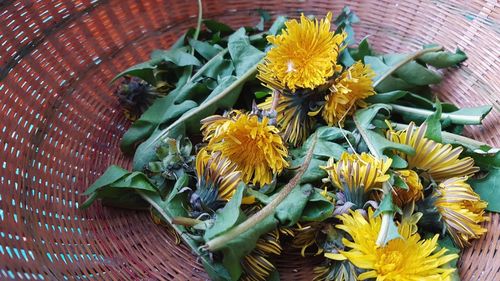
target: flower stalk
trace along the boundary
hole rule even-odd
[[[477,125],[482,123],[483,116],[475,115],[459,115],[451,113],[441,113],[441,120],[448,119],[454,124],[465,125]],[[435,113],[432,111],[413,107],[409,107],[395,104],[389,104],[392,108],[393,111],[401,113],[409,113],[420,116],[425,117],[425,118]]]

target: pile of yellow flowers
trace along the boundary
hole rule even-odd
[[[480,181],[474,179],[498,164],[498,149],[454,134],[463,130],[463,120],[451,114],[446,115],[439,100],[430,98],[430,85],[440,81],[442,75],[430,68],[457,66],[467,58],[463,52],[450,53],[437,46],[428,46],[413,54],[377,54],[364,39],[357,47],[348,43],[353,40],[345,29],[352,12],[345,10],[334,22],[331,13],[322,18],[307,17],[303,14],[297,19],[281,20],[281,28],[272,28],[265,38],[258,34],[248,36],[243,28],[226,38],[228,49],[210,57],[201,49],[194,48],[192,66],[201,69],[157,102],[166,105],[167,121],[158,122],[159,132],[138,147],[134,161],[135,172],[123,174],[122,178],[141,175],[141,182],[138,194],[158,210],[156,216],[166,221],[201,258],[211,278],[219,280],[266,280],[277,277],[276,259],[288,248],[299,251],[303,257],[320,256],[324,262],[314,269],[314,280],[451,280],[458,277],[456,263],[461,250],[486,233],[487,210],[497,211],[498,193],[490,198],[481,198],[481,194],[497,175],[493,172]],[[155,120],[153,105],[132,127],[123,140],[142,132]],[[104,198],[119,185],[115,181],[103,185],[106,173],[97,186],[92,186],[88,192],[92,199]],[[229,63],[225,70],[214,74],[207,70],[215,63]],[[193,96],[204,87],[211,90],[203,102]],[[477,117],[478,125],[490,108],[476,116],[470,113],[467,120]],[[245,55],[257,60],[253,66],[243,65]],[[264,49],[252,45],[252,39],[267,43]],[[156,149],[155,157],[148,156],[147,149]],[[162,196],[153,197],[144,191],[157,192]],[[246,82],[256,80],[252,87],[245,88]],[[200,140],[193,148],[190,139]],[[425,108],[415,100],[427,102]],[[122,147],[131,147],[128,143],[124,141]],[[98,191],[105,186],[107,193]],[[249,107],[248,96],[253,102]]]

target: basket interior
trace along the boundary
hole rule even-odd
[[[157,48],[167,48],[188,28],[195,25],[197,12],[196,1],[146,1],[124,0],[82,1],[5,1],[0,3],[0,110],[3,121],[0,126],[0,279],[54,280],[95,278],[105,280],[202,280],[208,277],[186,247],[175,244],[175,240],[165,229],[154,224],[147,213],[106,208],[96,204],[86,211],[77,210],[78,204],[85,200],[81,194],[111,163],[130,168],[130,159],[123,157],[118,147],[120,139],[130,124],[123,116],[109,82],[115,74],[134,64],[148,59],[150,51]],[[496,108],[480,127],[466,129],[467,135],[500,147],[500,82],[499,26],[500,4],[496,1],[276,1],[225,1],[203,0],[204,17],[220,20],[234,26],[253,25],[258,22],[257,8],[265,9],[275,16],[281,14],[296,16],[301,13],[323,15],[330,10],[336,14],[348,4],[362,20],[355,27],[357,40],[370,35],[370,43],[379,51],[415,51],[423,44],[436,42],[451,50],[459,47],[470,56],[461,69],[444,70],[445,79],[436,89],[441,100],[450,101],[462,106],[493,104]],[[500,248],[500,217],[495,214],[487,225],[489,232],[466,251],[460,262],[461,274],[464,280],[500,280],[500,259],[495,255]],[[286,253],[278,262],[283,280],[310,280],[313,266],[319,262],[317,258],[303,259],[296,253]]]

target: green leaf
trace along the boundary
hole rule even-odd
[[[208,30],[209,30],[213,33],[229,34],[235,31],[229,26],[221,22],[219,22],[214,20],[210,20],[206,19],[208,20],[203,20],[204,25],[206,26]]]
[[[277,226],[277,222],[274,216],[269,216],[262,220],[249,230],[240,235],[234,239],[228,242],[222,250],[223,256],[223,265],[229,272],[231,276],[231,279],[235,281],[239,279],[242,273],[241,263],[240,262],[242,258],[250,253],[255,247],[256,243],[260,236],[276,228]]]
[[[111,83],[115,81],[119,78],[126,75],[137,77],[143,80],[152,85],[156,85],[156,80],[154,74],[154,70],[158,67],[152,62],[154,61],[145,61],[147,62],[140,63],[133,66],[121,72],[114,77],[111,81]]]
[[[202,63],[194,56],[187,52],[187,48],[178,48],[180,49],[166,50],[154,50],[151,55],[151,59],[154,61],[159,61],[159,60],[172,63],[177,66],[181,67],[188,66],[198,66]]]
[[[405,153],[409,155],[413,155],[415,154],[415,150],[410,146],[402,144],[397,143],[390,141],[383,136],[373,131],[369,130],[366,131],[368,139],[374,146],[380,155],[383,155],[385,151],[390,150],[397,150]]]
[[[258,91],[254,93],[256,99],[261,99],[265,97],[270,96],[270,92],[264,91]]]
[[[393,91],[382,93],[378,93],[365,99],[366,102],[371,103],[391,103],[396,101],[404,97],[411,92],[406,91],[397,90],[395,90],[397,91]]]
[[[96,191],[98,189],[108,185],[118,180],[128,174],[128,171],[120,167],[115,165],[110,165],[107,169],[83,194],[84,195],[90,195]]]
[[[407,168],[408,165],[407,161],[400,157],[400,156],[389,151],[385,151],[387,152],[385,154],[392,159],[391,168],[398,169],[403,169]]]
[[[204,106],[207,102],[216,97],[225,90],[238,79],[234,76],[227,76],[222,78],[221,79],[217,86],[203,102],[198,107],[204,107],[203,110],[189,118],[186,122],[186,129],[191,133],[199,133],[200,128],[201,126],[200,121],[204,118],[213,114],[219,109],[229,109],[233,107],[239,96],[241,92],[243,85],[235,89],[223,99],[216,103],[210,106]],[[190,114],[189,111],[184,114]]]
[[[454,54],[446,51],[442,51],[427,53],[419,57],[418,61],[422,62],[437,68],[444,68],[449,67],[456,66],[467,59],[467,55],[464,52],[457,48]],[[436,46],[437,45],[428,45],[423,47],[424,49]]]
[[[335,208],[334,204],[328,200],[320,193],[322,191],[319,189],[314,189],[312,194],[307,203],[301,216],[300,221],[322,221],[332,216]]]
[[[116,181],[108,185],[109,187],[121,189],[124,188],[129,188],[148,191],[157,192],[157,188],[150,181],[147,176],[140,172],[135,171],[130,173]]]
[[[388,112],[390,112],[391,108],[389,105],[383,104],[375,104],[360,110],[357,110],[355,114],[357,122],[364,128],[368,128],[375,117],[379,111],[384,110]]]
[[[260,31],[262,31],[264,30],[264,26],[266,22],[267,22],[271,19],[271,15],[265,10],[261,9],[257,9],[258,14],[260,15],[260,19],[258,24],[257,24],[255,28]]]
[[[375,54],[374,53],[370,46],[368,42],[367,37],[366,37],[362,39],[357,48],[349,48],[349,52],[352,58],[357,61],[363,61],[364,57],[367,56],[372,56]]]
[[[218,80],[221,78],[232,75],[234,71],[234,67],[232,61],[228,59],[224,59],[222,55],[218,57],[214,58],[212,63],[202,72],[203,76]]]
[[[386,150],[398,150],[410,155],[414,155],[415,151],[412,147],[390,141],[383,136],[376,132],[368,129],[371,125],[372,121],[380,110],[384,109],[385,110],[390,111],[390,106],[383,104],[375,104],[366,108],[356,111],[355,116],[356,120],[360,127],[365,129],[366,135],[366,142],[373,144],[374,149],[376,149],[379,155],[383,155]]]
[[[314,192],[312,187],[309,183],[304,185],[300,185],[294,188],[283,201],[276,209],[275,217],[279,222],[280,226],[292,226],[298,222],[308,201],[310,197]]]
[[[217,210],[216,214],[216,218],[214,223],[212,227],[207,229],[204,235],[204,240],[208,241],[213,238],[224,233],[236,224],[241,215],[240,208],[241,202],[243,197],[243,193],[245,189],[245,184],[240,183],[237,188],[233,196],[227,204],[221,209]]]
[[[427,127],[425,135],[425,137],[440,143],[442,142],[442,138],[441,131],[442,133],[441,118],[442,112],[441,103],[437,99],[435,103],[436,111],[432,115],[428,116],[425,122],[426,124],[427,122]]]
[[[220,46],[212,45],[208,43],[207,42],[190,39],[189,42],[190,45],[193,49],[207,60],[209,60],[218,54],[222,49]]]
[[[349,45],[354,43],[355,41],[355,35],[353,27],[352,29],[352,24],[357,23],[360,21],[356,14],[350,10],[349,6],[345,6],[342,11],[334,21],[334,25],[338,26],[337,27],[335,33],[340,33],[341,31],[345,31],[347,35],[346,41],[345,42]]]
[[[414,85],[423,85],[436,84],[440,82],[442,78],[439,74],[421,65],[414,61],[410,61],[412,62],[407,63],[396,70],[394,74],[405,81]],[[383,56],[384,62],[389,66],[393,66],[405,59],[408,56],[404,54],[389,54]]]
[[[230,273],[232,280],[238,280],[241,274],[241,267],[240,260],[254,249],[257,241],[260,236],[276,228],[278,224],[283,225],[293,225],[298,221],[311,194],[312,187],[308,184],[303,186],[297,186],[277,208],[275,213],[265,218],[250,229],[227,243],[225,247],[222,250],[224,256],[223,259],[223,263],[225,267]]]
[[[211,262],[210,263],[208,259],[202,259],[202,264],[205,270],[209,276],[211,280],[216,281],[231,281],[231,277],[229,273],[225,267],[221,264],[219,263]]]
[[[376,217],[384,213],[390,213],[401,212],[397,206],[393,203],[393,199],[391,194],[385,195],[384,195],[382,200],[380,204],[373,214],[373,217]]]
[[[117,166],[112,165],[105,172],[84,194],[90,196],[79,208],[86,208],[92,204],[97,199],[103,199],[103,203],[107,202],[116,207],[135,209],[143,209],[146,204],[134,191],[143,191],[153,193],[157,193],[158,191],[157,187],[143,174],[139,172],[129,172]]]
[[[240,28],[240,29],[230,36],[228,42],[228,47],[230,55],[233,61],[237,76],[240,77],[251,68],[255,66],[264,57],[264,53],[253,46],[252,46],[244,28]]]
[[[268,32],[269,35],[278,35],[285,26],[285,22],[287,21],[287,18],[283,16],[278,16],[271,26]]]
[[[409,187],[405,181],[401,179],[402,178],[394,174],[394,186],[404,190],[409,190]]]
[[[448,249],[447,253],[445,254],[455,254],[460,255],[461,250],[460,249],[460,248],[456,246],[452,239],[447,235],[438,240],[438,243],[441,248],[444,248]],[[460,278],[459,269],[457,266],[458,258],[457,258],[442,266],[442,268],[452,268],[456,269],[449,277],[451,281],[458,281],[462,280]],[[431,236],[426,239],[428,239],[432,238],[432,236]]]
[[[184,86],[173,91],[167,96],[157,99],[128,130],[124,135],[120,143],[121,150],[126,154],[131,154],[134,150],[135,145],[149,137],[159,125],[172,122],[179,118],[183,114],[189,110],[197,106],[197,103],[191,100],[182,100],[182,98],[191,93],[196,93],[200,94],[207,91],[206,87],[193,83],[189,83]]]
[[[481,179],[470,179],[469,182],[475,192],[479,194],[481,199],[487,201],[488,203],[486,210],[494,212],[500,213],[500,168],[493,168],[488,172],[487,176]]]

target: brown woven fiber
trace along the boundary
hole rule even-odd
[[[85,212],[77,208],[85,199],[81,194],[112,163],[129,169],[131,160],[121,155],[119,140],[130,124],[122,114],[109,82],[115,74],[134,64],[147,60],[150,52],[157,48],[168,48],[183,32],[196,24],[197,5],[195,0],[176,1],[158,0],[48,0],[14,1],[0,1],[0,197],[0,279],[33,280],[205,280],[207,276],[196,259],[184,245],[175,245],[175,240],[165,229],[154,224],[147,213],[114,209],[95,204]],[[438,43],[450,50],[460,47],[470,57],[461,68],[444,71],[445,79],[436,89],[441,99],[465,106],[493,104],[495,108],[480,127],[467,128],[466,135],[500,147],[500,3],[496,0],[448,1],[436,0],[299,1],[295,0],[265,1],[227,1],[207,0],[203,3],[204,17],[220,20],[233,26],[252,25],[258,22],[257,8],[265,9],[275,16],[281,13],[296,17],[301,12],[323,16],[331,9],[336,15],[347,4],[362,20],[355,27],[357,40],[369,34],[371,44],[379,51],[415,51],[426,43]],[[500,215],[491,214],[487,234],[466,251],[459,263],[463,280],[500,280]],[[278,262],[282,280],[311,280],[312,269],[319,259],[304,260],[296,253],[288,253]]]

